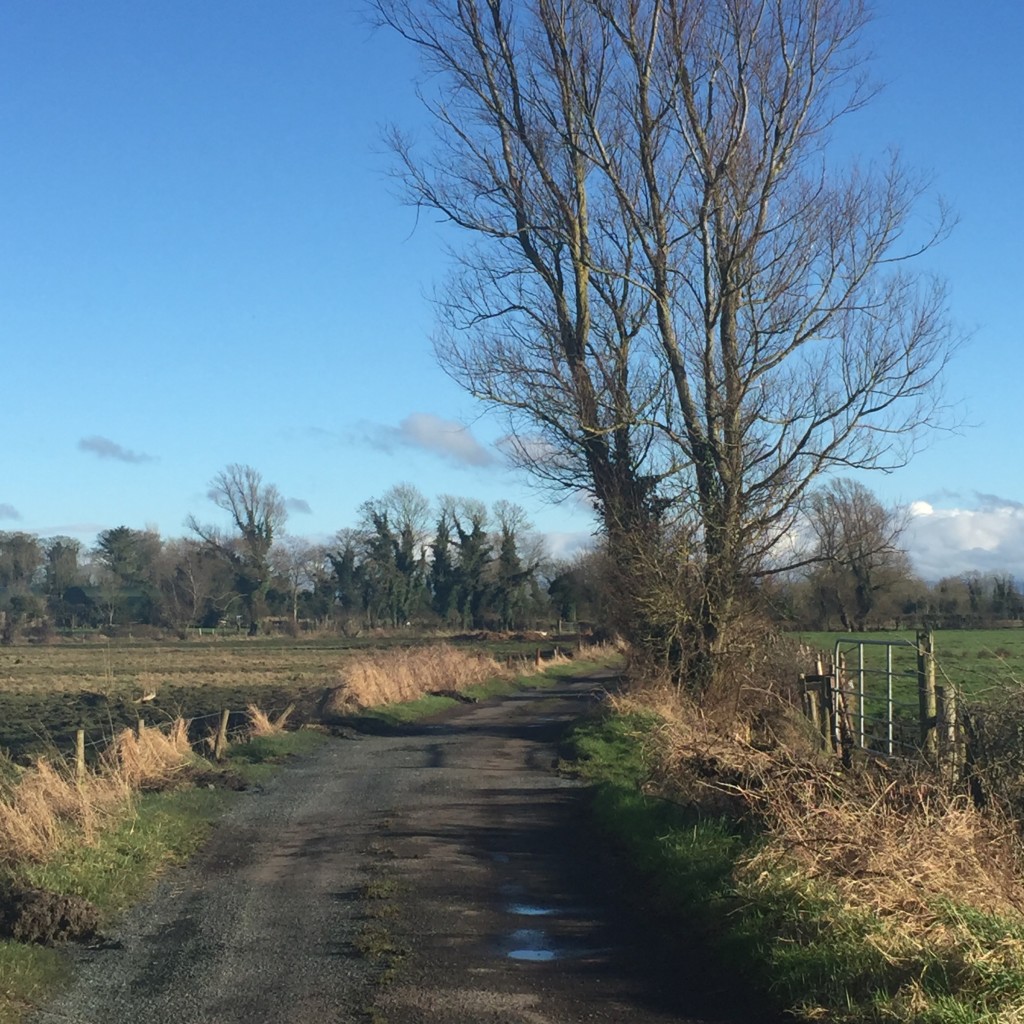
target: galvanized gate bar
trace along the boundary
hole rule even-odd
[[[887,639],[867,639],[860,637],[840,637],[835,640],[833,651],[833,664],[837,672],[843,647],[849,648],[855,644],[858,651],[857,687],[859,726],[855,731],[861,748],[865,748],[867,736],[865,707],[867,694],[866,676],[870,674],[882,674],[883,670],[875,670],[865,667],[864,646],[886,647],[886,665],[884,672],[886,679],[886,737],[885,742],[886,756],[893,757],[895,750],[893,679],[894,675],[892,654],[893,648],[900,647],[919,650],[919,642],[901,638]],[[838,720],[838,706],[832,711]],[[837,699],[834,691],[832,697],[833,703]]]

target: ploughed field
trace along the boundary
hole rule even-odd
[[[346,661],[368,649],[421,643],[413,638],[351,638],[336,636],[308,638],[230,636],[178,639],[62,639],[49,643],[0,647],[0,752],[20,762],[49,750],[70,756],[74,750],[76,730],[86,730],[87,756],[93,756],[115,732],[141,720],[153,727],[180,717],[193,720],[196,735],[214,731],[222,708],[233,711],[232,727],[242,724],[247,705],[254,704],[271,714],[295,703],[294,721],[311,716],[324,690],[343,681]],[[470,644],[503,659],[507,655],[525,655],[537,650],[537,641],[473,636],[446,641]]]

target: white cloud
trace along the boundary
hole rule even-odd
[[[527,435],[521,436],[508,434],[503,436],[497,440],[496,447],[504,453],[511,459],[519,463],[533,463],[556,462],[560,456],[557,448],[546,439],[537,435]]]
[[[431,452],[459,465],[481,467],[490,466],[497,461],[496,456],[477,441],[468,429],[460,424],[429,413],[412,413],[400,422],[398,427],[375,425],[368,432],[368,440],[377,448],[390,452],[397,446],[413,447]]]
[[[555,559],[569,559],[594,547],[596,542],[593,530],[564,532],[552,531],[543,533],[546,551]]]
[[[80,439],[78,445],[79,450],[94,454],[100,458],[108,458],[123,462],[135,464],[153,461],[154,457],[147,454],[134,452],[107,438],[96,435]]]
[[[1024,579],[1024,503],[990,494],[975,494],[975,507],[938,508],[925,501],[916,501],[909,504],[910,522],[902,540],[917,571],[925,578],[931,580],[975,570],[984,573],[1008,573]]]

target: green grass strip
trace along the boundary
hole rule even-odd
[[[38,946],[30,946],[8,940],[0,940],[0,1024],[18,1024],[23,1014],[67,980],[70,970],[59,951]]]
[[[214,819],[225,808],[229,795],[221,790],[191,789],[146,794],[137,799],[130,814],[114,826],[100,833],[91,845],[80,845],[72,841],[44,864],[24,866],[17,874],[28,884],[54,892],[80,896],[93,902],[107,915],[125,909],[146,893],[157,875],[169,865],[182,863],[197,850],[208,835]]]

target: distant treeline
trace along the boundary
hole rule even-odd
[[[1016,627],[1024,624],[1024,597],[1020,584],[1012,574],[986,574],[971,572],[943,578],[934,583],[927,583],[909,573],[889,573],[870,595],[870,606],[863,615],[858,611],[857,584],[851,575],[835,574],[819,568],[800,577],[777,584],[765,594],[774,618],[790,627],[815,631],[893,629],[923,626],[945,629]]]
[[[521,507],[501,500],[489,508],[475,499],[443,496],[432,502],[411,485],[401,484],[361,504],[356,526],[339,530],[330,543],[316,543],[285,533],[287,510],[280,493],[249,466],[231,465],[212,480],[209,497],[227,516],[227,528],[188,519],[189,536],[165,539],[153,530],[120,526],[100,532],[92,547],[65,536],[42,538],[26,532],[0,532],[0,642],[44,637],[55,629],[148,626],[186,634],[190,627],[234,626],[254,634],[271,622],[289,629],[437,628],[519,630],[571,619],[622,628],[607,538],[571,560],[553,559]],[[790,629],[855,631],[925,625],[941,628],[973,628],[1015,624],[1024,618],[1024,595],[1012,574],[965,573],[927,584],[916,576],[899,540],[906,518],[899,508],[886,508],[864,486],[841,480],[812,495],[803,530],[804,564],[781,574],[765,573],[744,596],[761,616]]]
[[[224,530],[189,519],[192,536],[165,538],[153,530],[120,526],[100,532],[91,548],[68,536],[43,538],[24,532],[0,532],[0,638],[9,643],[20,637],[41,638],[54,630],[141,625],[169,629],[184,635],[190,627],[236,626],[253,633],[270,620],[293,630],[417,627],[524,629],[558,620],[594,619],[600,617],[599,557],[586,555],[572,562],[551,559],[520,507],[502,500],[489,509],[480,501],[446,496],[433,503],[407,484],[362,504],[358,525],[340,530],[330,543],[320,544],[284,533],[285,507],[277,491],[248,466],[230,466],[214,480],[210,498],[230,515],[231,528]]]

